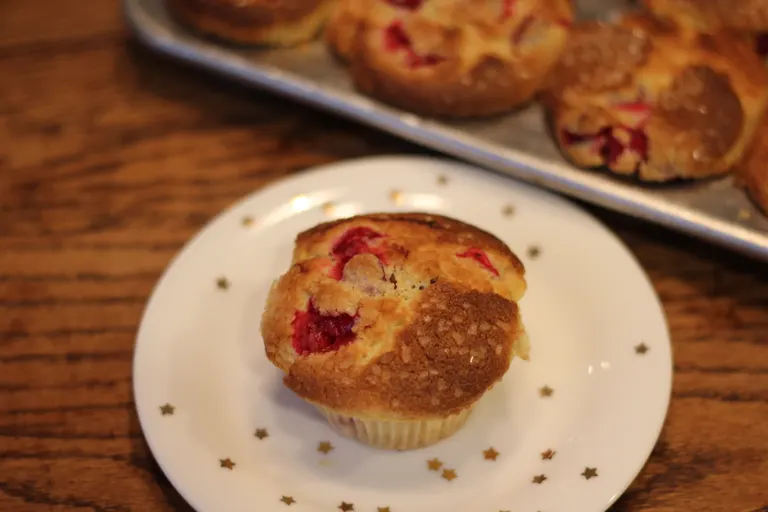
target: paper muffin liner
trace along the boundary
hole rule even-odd
[[[463,426],[474,408],[474,404],[458,413],[444,418],[440,418],[420,420],[388,420],[357,417],[340,414],[328,408],[315,404],[334,429],[343,435],[356,439],[368,445],[383,449],[404,450],[417,449],[431,445],[454,434]]]

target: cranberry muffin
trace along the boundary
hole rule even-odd
[[[727,172],[741,159],[752,138],[768,98],[768,73],[759,58],[744,40],[725,34],[703,34],[691,32],[643,14],[626,16],[614,24],[587,22],[574,27],[569,44],[554,69],[542,99],[548,110],[555,138],[565,155],[576,165],[587,168],[604,167],[617,174],[634,176],[648,182],[706,178]]]
[[[759,208],[768,216],[768,117],[764,117],[759,127],[754,141],[745,159],[737,168],[737,180],[740,185],[744,187],[749,195]]]
[[[372,446],[404,450],[430,445],[453,434],[464,424],[479,398],[505,375],[514,356],[528,359],[528,342],[517,305],[526,288],[523,264],[502,241],[475,227],[446,217],[421,213],[364,215],[319,225],[297,236],[291,268],[273,284],[260,325],[268,359],[285,373],[284,384],[320,410],[338,431]]]
[[[165,0],[172,16],[183,24],[201,33],[235,44],[289,47],[314,39],[319,33],[323,25],[332,11],[336,0]]]
[[[706,32],[729,30],[742,35],[746,35],[752,39],[758,52],[764,57],[768,55],[768,0],[644,0],[645,6],[658,17],[670,20],[684,27]]]
[[[334,51],[343,59],[349,62],[352,78],[359,90],[391,105],[419,114],[453,117],[482,116],[506,112],[533,98],[564,45],[574,16],[570,0],[492,0],[481,2],[468,0],[374,0],[364,3],[357,0],[342,0],[327,27],[327,40]]]

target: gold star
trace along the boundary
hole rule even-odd
[[[543,483],[548,478],[543,474],[535,476],[534,476],[532,480],[532,483],[539,484]]]
[[[438,471],[443,465],[442,461],[441,461],[437,458],[433,458],[435,459],[428,460],[427,463],[428,469],[432,471]]]
[[[377,507],[377,512],[390,512],[390,507],[388,506],[384,507]]]
[[[350,503],[347,503],[342,501],[342,502],[338,507],[341,511],[346,512],[354,511],[354,504]]]
[[[511,217],[515,212],[515,208],[511,205],[507,205],[503,208],[502,213],[502,215],[506,217]]]
[[[175,407],[168,403],[164,405],[160,406],[161,413],[163,416],[166,415],[173,415],[175,408]]]
[[[216,283],[218,288],[222,290],[226,290],[230,288],[230,284],[229,280],[225,277],[221,277],[219,278],[218,278]]]
[[[584,467],[586,468],[582,474],[581,472],[581,476],[588,480],[594,477],[598,477],[597,468]]]
[[[640,343],[640,344],[634,347],[636,353],[640,355],[643,355],[649,351],[649,347],[644,343]]]
[[[329,442],[327,441],[323,441],[318,444],[317,451],[323,453],[323,454],[327,454],[334,449],[333,445]]]
[[[322,205],[322,207],[323,213],[327,216],[331,216],[335,213],[336,209],[336,205],[332,202],[327,202]]]
[[[296,503],[296,501],[290,496],[282,496],[282,497],[280,500],[280,501],[289,506],[294,503]]]
[[[441,185],[446,185],[448,182],[448,178],[444,175],[439,175],[437,179],[438,184]]]
[[[499,452],[497,451],[492,447],[490,447],[490,448],[484,451],[483,450],[484,457],[486,460],[490,460],[495,461],[499,455]]]
[[[541,251],[539,247],[537,246],[531,246],[528,250],[528,256],[532,259],[537,259],[540,255]]]
[[[748,210],[745,208],[740,208],[738,212],[738,219],[741,220],[747,220],[751,218],[752,217],[752,213]]]
[[[260,440],[262,440],[269,436],[267,429],[262,428],[258,428],[255,432],[254,436],[258,438]]]
[[[457,478],[458,475],[456,474],[455,470],[451,469],[444,469],[441,476],[448,481],[452,481],[453,479]]]
[[[231,459],[227,458],[225,459],[220,459],[220,466],[221,468],[225,468],[231,470],[235,467],[236,463],[231,460]]]
[[[392,192],[391,190],[390,197],[391,201],[398,205],[402,204],[404,199],[404,195],[401,191],[397,190],[393,190]]]
[[[541,456],[542,460],[551,460],[554,456],[556,452],[550,449],[547,449],[547,450],[541,453]]]
[[[255,221],[254,217],[249,216],[245,216],[241,219],[241,223],[243,227],[249,227],[253,225]]]
[[[547,385],[545,385],[539,389],[540,396],[543,397],[550,397],[555,392],[552,388]]]

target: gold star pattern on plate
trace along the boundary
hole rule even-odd
[[[241,223],[243,227],[248,227],[252,226],[255,222],[254,218],[250,216],[245,216],[241,219]]]
[[[221,277],[217,279],[216,283],[217,287],[221,290],[228,290],[231,284],[229,280],[225,277]]]
[[[261,428],[257,428],[254,434],[255,438],[256,436],[259,440],[263,440],[269,436],[267,429]]]
[[[547,385],[545,385],[539,389],[540,396],[543,397],[551,397],[554,392],[552,388]]]
[[[401,191],[397,190],[394,190],[390,192],[390,196],[389,196],[391,201],[398,205],[402,204],[404,201],[404,195]]]
[[[317,451],[323,453],[323,454],[327,454],[334,449],[333,445],[329,442],[327,441],[323,441],[318,443]]]
[[[437,179],[437,183],[442,186],[446,185],[448,183],[448,179],[447,176],[443,175],[439,175]]]
[[[282,496],[280,500],[280,501],[289,506],[296,502],[293,497],[289,496]]]
[[[232,471],[235,466],[237,464],[230,459],[230,458],[225,458],[227,459],[221,459],[219,460],[221,468],[225,468]]]
[[[483,451],[484,459],[486,460],[490,460],[495,461],[500,454],[498,451],[496,451],[492,446],[488,449]]]
[[[741,220],[747,220],[751,218],[752,217],[752,213],[748,210],[745,208],[740,208],[738,212],[738,219]]]
[[[555,456],[556,452],[550,449],[547,449],[547,450],[541,453],[541,459],[544,460],[550,460]]]
[[[541,475],[534,476],[532,479],[532,483],[539,484],[543,483],[548,478],[543,474],[539,474]]]
[[[327,216],[333,216],[336,211],[336,207],[335,203],[331,202],[327,202],[322,205],[322,209],[323,213]]]
[[[435,459],[428,460],[427,463],[428,469],[432,471],[438,471],[443,465],[442,461],[441,461],[437,458],[433,458]]]
[[[598,477],[597,468],[595,468],[585,467],[585,471],[580,474],[587,480],[588,480],[594,477]]]
[[[649,351],[649,347],[644,343],[640,343],[634,347],[635,352],[639,355],[643,355],[647,353]]]
[[[167,403],[159,407],[161,408],[160,409],[161,413],[163,416],[168,415],[173,415],[174,413],[175,407],[168,403]]]
[[[513,216],[515,212],[515,208],[511,205],[506,205],[502,210],[502,215],[505,217],[509,217]]]
[[[341,511],[346,512],[354,511],[354,504],[342,501],[342,502],[338,507]]]
[[[453,469],[444,469],[441,474],[442,478],[450,482],[454,479],[458,477],[455,470]]]
[[[531,260],[536,259],[540,256],[541,252],[541,249],[537,246],[533,245],[535,246],[531,246],[528,250],[528,255]]]

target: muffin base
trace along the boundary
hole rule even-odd
[[[443,418],[419,420],[386,420],[356,417],[339,414],[331,409],[315,404],[318,410],[323,414],[334,429],[341,434],[377,448],[393,450],[412,450],[422,448],[436,443],[455,434],[465,424],[473,409],[473,405],[456,414]]]

